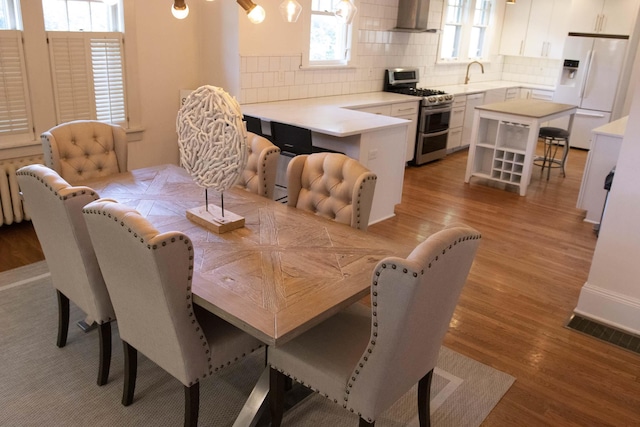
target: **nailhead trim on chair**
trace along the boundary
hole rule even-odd
[[[366,354],[371,355],[376,343],[375,337],[378,337],[378,332],[377,311],[373,310],[373,325],[372,334],[374,338],[366,350]],[[348,408],[351,412],[355,412],[353,408],[348,407],[347,403],[349,399],[350,390],[360,373],[360,369],[355,369],[354,371],[355,375],[351,377],[351,379],[345,392],[343,408]],[[444,254],[459,242],[472,239],[474,240],[481,237],[479,234],[462,237],[455,241],[446,248],[442,250],[442,254]],[[372,281],[372,306],[376,308],[378,304],[377,297],[379,293],[375,290],[378,284],[377,278]],[[403,268],[403,273],[406,274],[411,273],[415,277],[425,274],[423,269],[419,272],[415,271],[410,271],[406,268]],[[379,277],[384,269],[388,268],[387,263],[382,263],[379,269],[375,270],[375,276]],[[358,365],[362,369],[368,360],[368,356],[364,355]],[[439,256],[435,256],[434,261],[430,262],[428,268],[431,268],[433,262],[438,260]],[[397,269],[397,265],[393,263],[389,265],[392,269]],[[366,419],[370,423],[375,422],[370,417]],[[361,413],[357,414],[361,417]]]
[[[87,193],[92,196],[99,197],[99,195],[94,191],[88,191],[84,189],[78,192],[73,192],[65,196],[60,196],[60,194],[49,185],[40,178],[33,173],[22,171],[16,171],[17,175],[25,176],[29,176],[44,184],[44,186],[54,193],[60,200],[67,200],[78,196],[79,195],[86,195]],[[104,320],[97,320],[98,324],[103,324],[106,322],[110,322],[116,319],[109,316]]]
[[[359,188],[359,189],[356,200],[357,200],[355,208],[357,213],[356,228],[360,229],[361,220],[360,219],[361,197],[363,189],[363,187],[362,182]],[[364,181],[373,180],[377,180],[377,176],[373,175],[366,178],[363,182],[364,184]]]
[[[266,161],[269,156],[275,153],[280,153],[280,148],[276,147],[272,147],[274,148],[269,148],[266,154],[265,155],[262,167],[263,171],[266,170]],[[263,190],[262,195],[266,197],[267,195],[268,189],[266,181],[266,174],[264,174],[263,179]]]

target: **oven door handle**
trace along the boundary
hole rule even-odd
[[[432,133],[422,133],[421,131],[421,135],[427,137],[435,137],[444,135],[448,133],[449,131],[447,128],[446,130]]]
[[[450,112],[453,106],[449,105],[448,106],[439,108],[422,108],[422,114],[423,116],[436,114],[444,112]]]

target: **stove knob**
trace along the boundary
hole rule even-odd
[[[437,97],[438,101],[442,102],[443,100],[444,102],[444,97],[441,95]]]
[[[451,94],[449,94],[445,96],[446,100],[451,100],[453,99],[453,95]]]
[[[437,100],[438,99],[434,96],[430,96],[432,97],[428,97],[428,101],[431,102],[436,102]]]

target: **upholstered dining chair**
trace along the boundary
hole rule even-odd
[[[30,215],[50,272],[53,286],[56,290],[58,302],[58,328],[57,347],[65,347],[69,326],[70,300],[98,324],[100,353],[99,362],[98,385],[106,384],[109,374],[111,355],[111,321],[115,320],[115,313],[96,258],[82,214],[82,207],[99,198],[98,194],[88,187],[82,186],[71,186],[55,171],[43,165],[35,164],[22,167],[16,173],[25,206]]]
[[[52,128],[41,135],[45,164],[59,173],[61,177],[74,185],[88,179],[106,176],[117,173],[127,171],[127,162],[128,150],[126,133],[122,127],[98,121],[80,120],[61,124]]]
[[[251,132],[247,132],[247,144],[249,152],[247,163],[244,170],[239,177],[237,184],[251,192],[273,199],[280,149],[265,138]]]
[[[282,419],[284,385],[288,376],[360,417],[360,426],[373,426],[378,416],[418,383],[418,411],[420,426],[430,426],[429,412],[430,385],[439,350],[474,258],[480,239],[480,234],[472,228],[462,225],[455,225],[435,233],[418,245],[406,259],[391,257],[384,259],[377,264],[372,275],[371,292],[371,309],[358,302],[287,343],[268,349],[268,361],[270,368],[270,407],[273,426],[280,426]]]
[[[137,371],[137,355],[138,351],[184,384],[185,405],[184,426],[196,426],[199,412],[199,382],[260,347],[261,342],[218,317],[194,304],[191,289],[194,258],[193,242],[182,232],[159,232],[135,210],[109,199],[100,199],[85,206],[83,212],[101,269],[118,318],[118,328],[124,345],[125,375],[122,402],[126,407],[133,402]]]
[[[324,217],[349,225],[356,229],[367,230],[377,176],[356,160],[342,154],[334,153],[315,153],[308,155],[300,155],[292,158],[287,168],[287,185],[288,205],[313,212]]]

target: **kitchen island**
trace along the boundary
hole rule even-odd
[[[369,225],[394,216],[394,207],[401,202],[404,173],[408,120],[358,111],[351,109],[370,106],[419,101],[416,97],[383,92],[375,93],[306,99],[241,105],[243,114],[257,117],[263,121],[263,130],[268,131],[270,121],[275,121],[310,129],[312,133],[313,145],[344,153],[348,156],[357,160],[377,175],[377,179]]]
[[[569,115],[569,130],[578,106],[531,99],[517,99],[508,101],[479,106],[475,109],[471,141],[465,177],[465,182],[469,183],[471,177],[477,177],[496,182],[518,186],[520,196],[525,196],[530,180],[537,141],[541,123]]]

